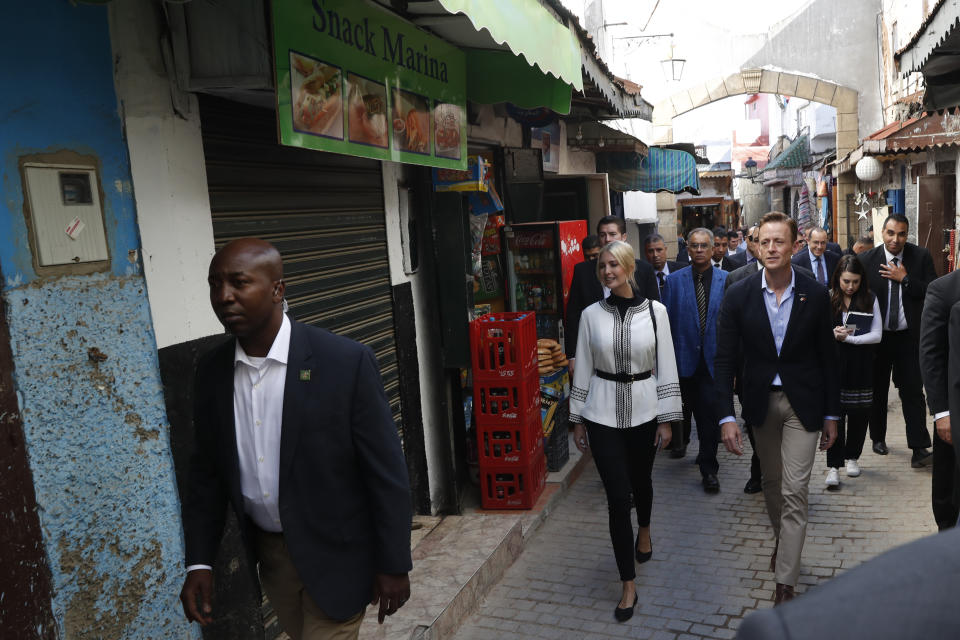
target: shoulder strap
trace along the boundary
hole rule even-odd
[[[658,373],[659,372],[658,361],[658,356],[659,352],[658,347],[658,336],[657,325],[653,308],[652,300],[648,300],[648,306],[651,320],[654,332],[655,340],[655,372]]]

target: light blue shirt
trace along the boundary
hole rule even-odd
[[[781,350],[787,330],[793,304],[795,287],[795,271],[791,268],[791,282],[781,297],[779,304],[774,290],[768,287],[766,279],[766,270],[761,270],[761,284],[763,297],[778,356]],[[778,371],[770,386],[782,386],[782,381]],[[727,416],[720,421],[721,425],[735,420],[734,416]],[[824,420],[838,420],[837,416],[825,416]]]
[[[825,258],[825,254],[819,258],[808,249],[808,252],[812,271],[816,280],[820,283],[819,277],[818,265],[817,260],[821,260],[823,265],[824,273],[826,282],[821,283],[829,287],[829,283],[830,275],[827,271],[827,267]]]

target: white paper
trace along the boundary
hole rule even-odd
[[[65,232],[71,239],[76,240],[85,227],[85,223],[78,217],[75,217],[68,225],[65,229]]]

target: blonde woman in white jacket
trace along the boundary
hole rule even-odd
[[[604,246],[598,261],[598,278],[610,293],[609,297],[586,308],[580,320],[570,407],[576,446],[582,451],[591,450],[607,496],[610,533],[622,585],[622,596],[614,614],[618,622],[631,619],[636,603],[634,559],[641,564],[653,557],[649,526],[652,503],[652,466],[657,450],[670,442],[672,432],[670,422],[682,419],[680,387],[667,312],[662,303],[645,299],[632,288],[635,254],[628,243],[616,241]],[[634,541],[630,511],[636,505],[639,530]]]

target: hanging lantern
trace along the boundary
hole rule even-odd
[[[856,176],[862,181],[867,182],[877,181],[882,176],[883,168],[882,164],[875,158],[871,156],[866,156],[857,162],[855,169]]]

